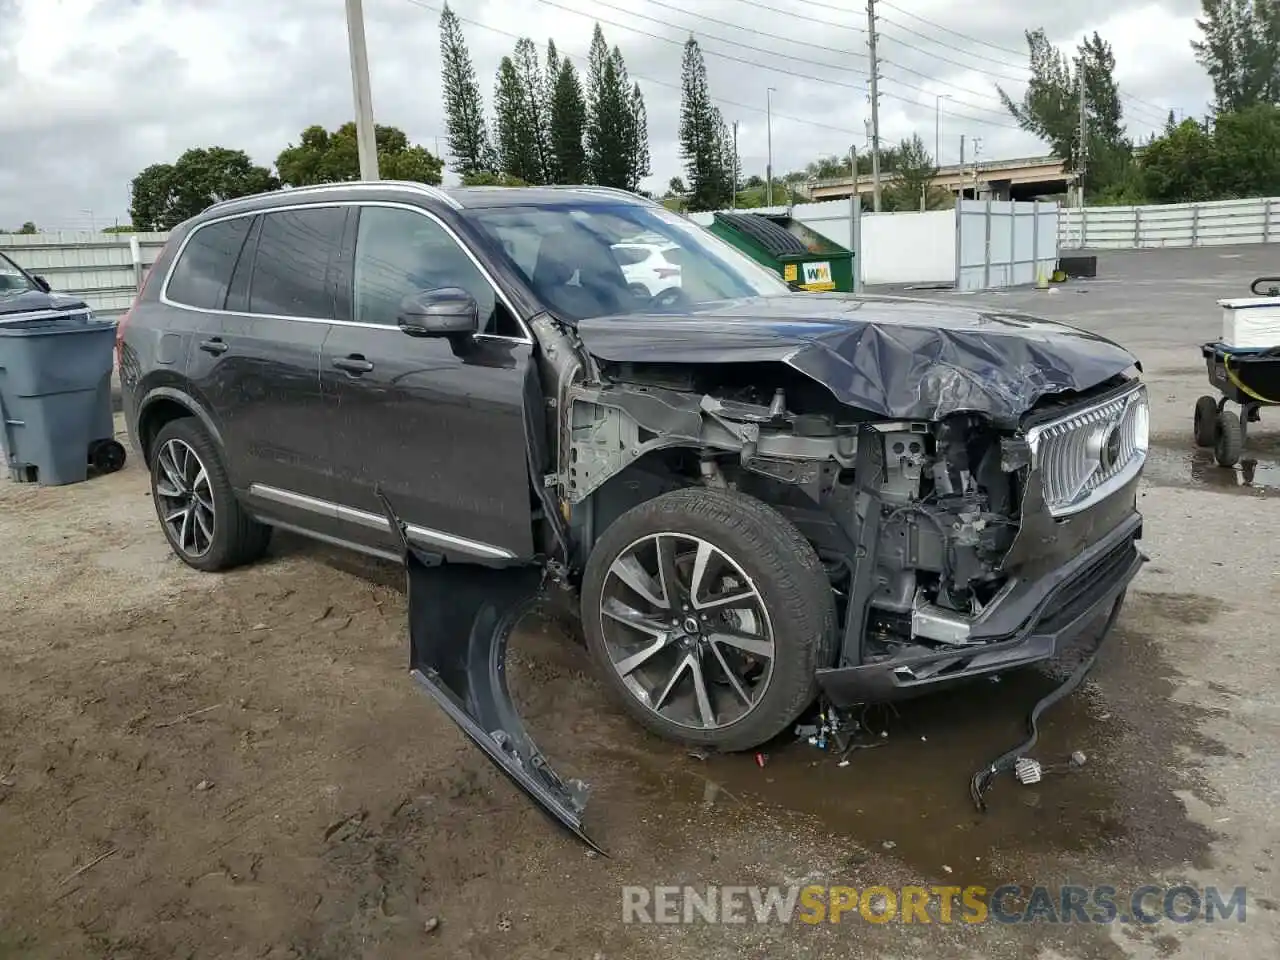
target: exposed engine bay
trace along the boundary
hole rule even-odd
[[[837,667],[863,664],[915,649],[962,647],[976,642],[969,627],[1010,585],[1009,557],[1020,530],[1023,498],[1034,457],[1025,432],[997,429],[983,414],[955,413],[937,422],[882,420],[839,404],[819,385],[776,364],[694,365],[604,363],[590,373],[572,363],[572,382],[561,381],[564,416],[558,417],[560,472],[545,481],[559,487],[579,543],[588,550],[594,533],[633,503],[675,485],[694,483],[741,491],[774,506],[811,541],[826,567],[847,637]],[[1089,398],[1054,396],[1043,405],[1051,412]],[[1118,376],[1095,391],[1101,395],[1124,383]],[[564,356],[579,355],[566,343]]]

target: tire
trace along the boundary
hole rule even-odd
[[[1200,396],[1195,404],[1194,417],[1194,434],[1196,445],[1205,448],[1214,448],[1217,436],[1218,403],[1212,396]]]
[[[167,423],[154,438],[150,460],[151,494],[163,532],[175,554],[192,568],[208,572],[220,571],[256,561],[266,552],[272,529],[250,518],[235,496],[216,444],[195,418],[181,418]],[[180,519],[172,519],[184,503],[193,509],[186,527]],[[185,496],[171,496],[174,490],[182,495],[181,482],[188,486]],[[179,477],[172,476],[176,466]]]
[[[815,669],[830,664],[836,635],[836,617],[831,585],[811,545],[787,519],[763,502],[741,494],[690,487],[668,493],[634,507],[606,529],[590,555],[582,582],[582,624],[588,647],[605,683],[624,710],[652,733],[682,743],[731,751],[751,749],[784,731],[816,696]],[[637,578],[628,565],[626,582],[614,570],[615,561],[650,563],[644,571],[650,598],[668,598],[657,577],[659,549],[671,550],[685,579],[707,581],[688,598],[687,585],[675,591],[688,602],[653,606],[629,585]],[[618,621],[619,603],[666,615],[648,617],[640,630]],[[617,665],[638,652],[648,657],[624,679]],[[715,605],[750,594],[753,598],[726,608]],[[679,665],[690,656],[702,665],[681,670]],[[767,636],[772,645],[766,657],[761,638]],[[709,556],[697,578],[698,557]],[[697,677],[708,695],[699,699]],[[672,690],[669,700],[662,700],[663,688]],[[648,706],[655,698],[664,713]],[[750,642],[751,652],[737,644]]]
[[[1214,455],[1218,464],[1224,467],[1234,467],[1242,456],[1244,440],[1244,431],[1240,417],[1224,409],[1216,418],[1216,437],[1214,447]]]

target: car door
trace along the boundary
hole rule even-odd
[[[339,250],[347,209],[333,204],[263,211],[256,219],[230,282],[220,332],[198,343],[197,350],[218,357],[206,391],[222,430],[228,469],[234,486],[245,495],[256,512],[277,523],[331,536],[336,532],[336,513],[326,498],[329,445],[318,373],[321,346],[334,315],[334,279],[330,272]]]
[[[424,209],[392,202],[359,205],[345,238],[352,255],[338,295],[340,320],[331,327],[322,349],[320,376],[332,446],[332,494],[347,530],[344,537],[381,551],[395,550],[397,541],[386,519],[383,497],[408,528],[411,540],[455,559],[526,557],[532,554],[532,515],[524,416],[525,377],[531,374],[532,341],[477,260],[444,222]],[[397,320],[404,297],[443,287],[464,288],[477,302],[481,333],[460,338],[410,336],[400,330]]]

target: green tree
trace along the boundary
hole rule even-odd
[[[290,144],[277,157],[276,166],[281,182],[289,186],[303,186],[324,183],[356,181],[360,179],[357,134],[354,122],[347,122],[331,133],[317,124],[303,130],[297,145]],[[406,134],[396,127],[375,125],[375,137],[380,179],[407,180],[433,184],[440,184],[443,162],[423,147],[409,144]]]
[[[633,176],[633,151],[635,143],[635,120],[630,95],[630,86],[620,52],[615,47],[612,53],[608,50],[600,25],[596,23],[588,59],[586,153],[591,181],[602,186],[629,189]]]
[[[1021,100],[1016,102],[1003,88],[996,88],[1004,105],[1020,127],[1048,143],[1054,155],[1062,159],[1068,173],[1081,169],[1082,149],[1079,127],[1079,71],[1083,70],[1086,99],[1086,140],[1083,146],[1086,193],[1091,193],[1122,177],[1130,161],[1132,148],[1124,133],[1119,89],[1114,77],[1115,63],[1111,48],[1096,32],[1078,45],[1075,68],[1049,40],[1043,28],[1026,32],[1031,78]]]
[[[517,187],[530,186],[527,182],[506,173],[496,173],[492,171],[484,170],[464,175],[462,179],[463,186],[484,186]]]
[[[548,41],[546,63],[543,75],[544,114],[550,127],[548,132],[549,154],[546,175],[549,183],[561,183],[565,182],[561,172],[558,154],[556,147],[555,114],[555,104],[562,63],[568,62],[568,58],[561,59],[553,39]]]
[[[449,147],[454,171],[465,176],[482,171],[493,171],[496,162],[490,141],[478,82],[458,18],[445,2],[440,21],[442,78]]]
[[[548,105],[549,98],[539,62],[537,50],[531,39],[523,38],[516,42],[513,58],[517,79],[523,99],[521,135],[529,139],[532,146],[531,151],[536,158],[537,178],[529,181],[533,183],[545,183],[554,182],[554,166]]]
[[[589,174],[584,142],[587,120],[587,109],[578,75],[571,61],[565,58],[561,63],[555,80],[550,114],[552,149],[555,164],[556,182],[564,184],[581,184],[588,182]]]
[[[1215,148],[1212,138],[1194,120],[1186,120],[1149,144],[1143,152],[1140,167],[1143,199],[1159,203],[1169,203],[1213,199],[1217,194],[1217,188],[1214,182]]]
[[[281,185],[266,167],[255,166],[244,151],[216,147],[188,149],[172,164],[163,163],[150,165],[132,179],[130,215],[133,224],[146,231],[167,231],[219,201],[276,189]]]
[[[39,232],[36,224],[32,221],[25,221],[16,232],[18,235],[33,235]]]
[[[1237,198],[1280,195],[1280,109],[1269,103],[1259,103],[1241,110],[1220,114],[1214,123],[1213,141],[1216,160],[1213,166],[1213,174],[1220,196]]]
[[[499,66],[495,88],[494,99],[499,167],[502,172],[529,183],[543,183],[543,170],[537,144],[537,138],[528,109],[528,93],[511,57],[503,57]]]
[[[647,113],[642,93],[638,84],[633,84],[630,96],[630,112],[628,189],[638,191],[641,180],[652,172],[648,136]]]
[[[942,202],[941,192],[933,187],[933,180],[937,173],[938,167],[917,134],[901,141],[895,153],[893,171],[894,177],[884,197],[886,210],[911,211],[927,209]]]
[[[1213,84],[1216,112],[1238,111],[1260,102],[1276,102],[1280,97],[1280,5],[1274,0],[1200,0],[1203,16],[1195,21],[1203,37],[1190,43],[1197,60],[1206,70]]]
[[[685,42],[682,63],[682,79],[679,134],[681,156],[684,163],[689,192],[687,199],[690,211],[715,210],[728,205],[731,173],[726,174],[724,162],[723,119],[710,99],[704,58],[696,39],[691,37]]]

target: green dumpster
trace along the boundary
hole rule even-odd
[[[796,219],[785,215],[715,212],[710,231],[756,261],[778,273],[783,280],[805,290],[853,292],[853,253],[823,236]]]

